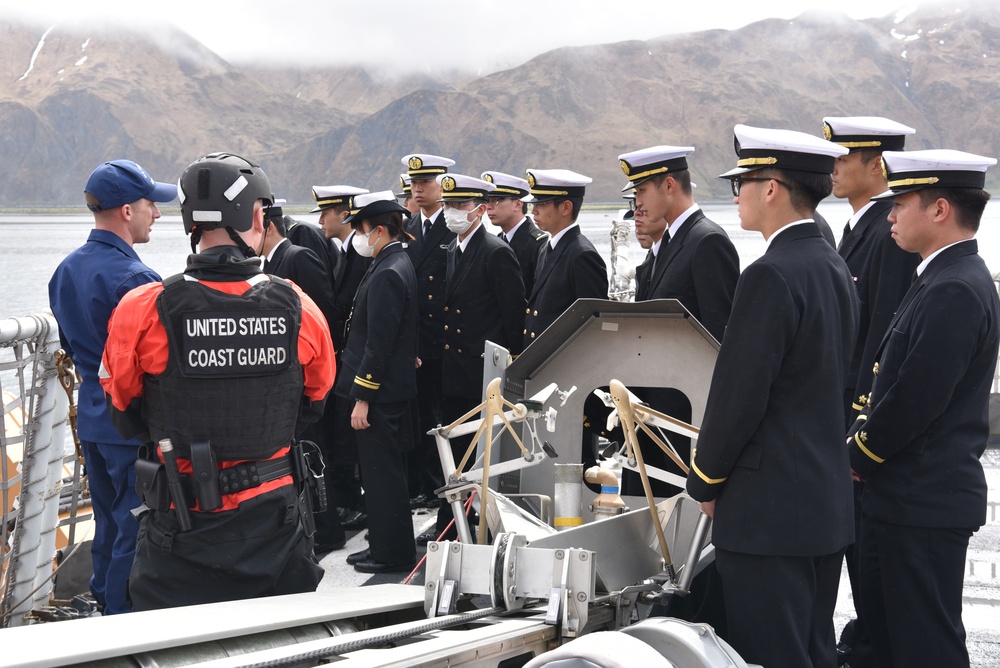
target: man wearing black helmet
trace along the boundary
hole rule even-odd
[[[267,178],[260,167],[238,156],[216,152],[193,162],[181,175],[178,192],[183,222],[196,250],[183,273],[129,292],[112,316],[100,374],[114,425],[121,434],[148,442],[136,465],[137,486],[149,511],[143,515],[128,591],[136,611],[315,590],[323,574],[312,553],[311,471],[319,471],[318,459],[294,442],[297,431],[320,416],[336,371],[326,319],[310,298],[289,282],[262,273],[254,248],[259,248],[264,230],[264,206],[274,201]]]

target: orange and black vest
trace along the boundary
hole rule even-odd
[[[223,294],[181,274],[166,279],[156,307],[168,337],[169,357],[163,373],[145,377],[143,415],[154,441],[171,438],[178,458],[190,458],[190,442],[207,438],[218,461],[267,459],[292,442],[303,385],[303,373],[298,358],[298,337],[302,314],[300,299],[290,284],[278,278],[259,274],[247,280],[252,286],[242,295]]]

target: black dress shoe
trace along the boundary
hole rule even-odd
[[[366,531],[363,537],[364,540],[367,541],[369,540],[369,535],[370,537],[369,531]]]
[[[410,572],[416,564],[416,561],[412,559],[407,561],[390,563],[376,561],[370,558],[354,563],[355,570],[359,572],[368,573],[405,572]]]
[[[346,545],[346,538],[333,541],[316,542],[314,545],[314,553],[317,559],[321,559],[331,552],[341,549]]]
[[[370,559],[370,548],[365,549],[351,554],[346,558],[346,564],[353,565],[363,561],[366,561]]]
[[[342,521],[343,528],[349,530],[358,530],[366,528],[368,518],[366,513],[358,511],[354,511]]]
[[[415,497],[409,500],[410,508],[412,509],[427,508],[437,508],[440,504],[440,499],[422,493]]]
[[[420,534],[416,539],[417,546],[425,546],[428,542],[443,540],[456,540],[457,535],[453,528],[440,538],[439,539],[440,531],[436,529],[432,529]]]

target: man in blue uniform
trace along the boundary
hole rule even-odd
[[[721,176],[731,180],[742,228],[761,232],[768,244],[763,256],[745,269],[737,285],[732,311],[713,374],[703,422],[686,488],[714,520],[713,537],[728,619],[729,641],[747,662],[770,666],[834,668],[836,661],[833,615],[844,549],[854,538],[851,479],[840,425],[844,423],[842,391],[856,335],[858,302],[849,271],[811,217],[817,203],[832,191],[831,174],[836,156],[848,153],[846,148],[804,133],[736,125],[737,167]]]
[[[859,550],[860,605],[875,655],[872,666],[969,666],[961,615],[964,569],[969,538],[986,520],[987,485],[980,460],[989,436],[988,405],[1000,341],[1000,306],[993,278],[979,254],[975,237],[989,194],[983,190],[987,167],[997,164],[995,159],[952,150],[883,153],[889,190],[877,199],[892,198],[891,232],[899,247],[922,257],[913,281],[880,343],[870,395],[848,437],[850,463],[856,477],[865,481]]]
[[[84,454],[95,520],[95,535],[92,547],[94,573],[90,581],[90,589],[106,615],[131,611],[131,605],[126,597],[126,585],[135,550],[138,524],[129,512],[141,503],[135,491],[134,468],[139,441],[121,438],[110,421],[97,373],[105,345],[109,318],[123,296],[133,288],[161,280],[158,274],[141,262],[132,245],[148,242],[152,225],[161,215],[155,203],[173,201],[178,190],[174,185],[155,182],[138,164],[127,160],[113,160],[93,170],[85,189],[86,205],[94,213],[95,225],[85,245],[71,253],[57,268],[49,284],[50,305],[59,325],[61,344],[72,359],[82,379],[78,397],[78,434]]]
[[[584,199],[586,186],[593,180],[589,177],[566,169],[537,170],[528,168],[527,173],[530,193],[526,200],[532,204],[532,215],[539,228],[551,236],[542,246],[537,262],[534,287],[528,297],[524,333],[524,347],[528,346],[571,305],[579,298],[608,299],[608,277],[605,262],[589,240],[583,235],[577,220]]]

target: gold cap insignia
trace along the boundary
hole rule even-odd
[[[529,172],[527,180],[530,188],[534,188],[536,184],[536,182],[535,178],[533,174]]]
[[[408,162],[409,168],[413,170],[421,169],[423,165],[422,159],[417,156],[412,156]]]
[[[630,166],[623,160],[620,161],[620,166],[622,170],[626,177],[630,176]]]
[[[827,122],[823,122],[823,132],[824,138],[829,142],[832,138],[833,134],[831,126]]]
[[[884,158],[880,157],[881,164],[882,170],[882,174],[885,179],[888,180],[888,173],[886,164]]]
[[[406,187],[406,182],[405,180],[401,175],[399,179],[401,187]]]
[[[444,191],[449,192],[455,189],[456,185],[455,179],[449,176],[442,178],[441,184]]]
[[[488,173],[484,175],[484,180],[490,183],[494,183],[494,179],[493,179],[492,175]]]

